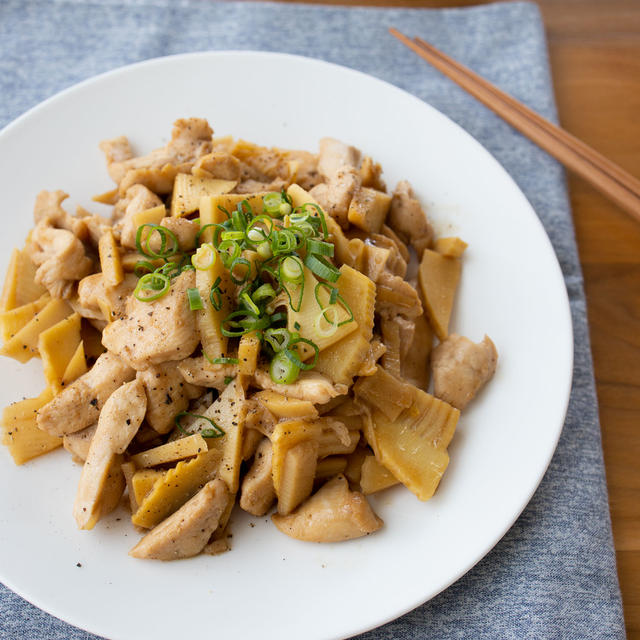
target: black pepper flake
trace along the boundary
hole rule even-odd
[[[129,425],[131,424],[131,419],[127,418],[126,420],[126,424]]]
[[[79,561],[77,564],[76,562],[76,567],[77,567],[81,568],[82,566],[82,565]]]
[[[168,406],[169,405],[173,403],[173,401],[170,395],[167,392],[165,402]]]
[[[90,402],[91,405],[95,407],[97,407],[98,402],[97,398],[93,398]]]

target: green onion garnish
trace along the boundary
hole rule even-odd
[[[234,377],[232,376],[225,376],[224,380],[224,384],[227,385],[231,382],[233,381]]]
[[[159,299],[169,291],[171,282],[169,277],[161,273],[155,272],[145,274],[139,279],[133,294],[137,299],[143,302],[150,302]]]
[[[186,411],[182,411],[175,416],[174,421],[177,428],[185,435],[192,435],[197,432],[188,432],[182,427],[180,422],[183,417],[190,416],[198,419],[202,419],[206,421],[211,425],[212,429],[205,429],[199,432],[203,437],[212,438],[218,438],[225,435],[225,431],[212,420],[206,416],[192,413]]]
[[[291,338],[290,332],[285,328],[269,328],[263,334],[265,342],[269,344],[275,353],[278,353],[287,347]]]
[[[257,315],[261,314],[260,313],[260,309],[255,303],[250,296],[248,292],[245,292],[240,295],[240,301],[251,311]]]
[[[178,240],[174,233],[167,228],[157,224],[149,223],[144,223],[138,227],[136,234],[136,247],[139,253],[151,258],[167,258],[173,255],[177,252],[179,247]],[[156,252],[150,247],[150,243],[155,231],[160,236],[160,250]],[[143,243],[142,236],[145,227],[149,227],[150,229]],[[169,247],[168,239],[171,242]]]
[[[222,365],[229,364],[239,364],[239,360],[237,358],[223,357],[219,357],[211,360],[212,364],[218,364]]]
[[[288,256],[280,263],[280,275],[282,280],[293,283],[298,284],[302,282],[304,278],[304,274],[302,262],[298,257]]]
[[[310,370],[316,365],[319,355],[319,348],[314,342],[296,335],[296,336],[291,339],[288,346],[283,352],[286,356],[297,368],[305,370]],[[314,360],[309,364],[303,362],[298,358],[297,351],[294,351],[290,348],[300,343],[304,343],[313,348],[314,352]]]
[[[319,256],[312,254],[308,254],[305,259],[305,265],[316,275],[321,278],[335,283],[341,275],[339,270],[333,265],[328,262],[323,256]]]
[[[203,302],[200,295],[198,288],[188,288],[186,292],[189,304],[190,310],[200,310],[204,308]]]
[[[290,384],[296,381],[298,377],[300,369],[286,355],[287,351],[279,351],[271,361],[269,371],[271,379],[278,384]]]
[[[218,311],[222,308],[222,293],[219,287],[221,281],[221,277],[217,277],[214,283],[211,288],[209,296],[210,301],[214,309]]]
[[[334,255],[334,245],[330,243],[310,238],[308,238],[306,242],[306,246],[308,254],[315,254],[324,256],[333,257]]]

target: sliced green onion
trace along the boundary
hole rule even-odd
[[[305,203],[300,206],[296,208],[296,212],[307,212],[307,208],[310,208],[316,212],[315,217],[319,218],[320,222],[323,232],[324,240],[328,240],[329,236],[328,230],[324,213],[320,206],[314,203]]]
[[[290,361],[300,369],[305,370],[311,369],[316,365],[319,355],[319,348],[314,342],[296,335],[296,336],[291,339],[288,346],[283,352]],[[313,361],[309,364],[302,362],[299,358],[297,352],[292,350],[291,348],[300,343],[304,343],[313,348],[314,352],[314,356]]]
[[[229,364],[239,364],[239,360],[236,358],[223,357],[219,357],[211,360],[212,364],[218,364],[222,365]]]
[[[281,193],[272,192],[274,193],[269,193],[263,196],[263,207],[266,212],[273,215],[280,215],[280,207],[283,203],[283,199]]]
[[[287,203],[288,202],[284,202],[280,204],[279,209],[279,214],[284,216],[285,215],[289,214],[292,210],[291,204]]]
[[[224,380],[224,384],[227,385],[234,380],[234,377],[232,376],[225,376]]]
[[[206,270],[210,269],[215,265],[217,258],[217,252],[211,244],[205,243],[200,246],[197,250],[196,253],[191,256],[191,262],[194,268],[198,270]]]
[[[220,257],[225,267],[229,269],[232,262],[240,256],[241,252],[240,245],[234,241],[230,240],[226,240],[221,242],[218,247]],[[231,248],[231,254],[229,251]]]
[[[298,332],[301,328],[301,324],[300,326],[299,322],[295,321],[294,323],[294,327]]]
[[[135,240],[137,251],[147,257],[156,258],[167,258],[175,254],[178,250],[179,245],[178,240],[174,233],[167,228],[157,224],[149,223],[144,223],[138,227]],[[154,232],[157,232],[160,238],[160,250],[157,252],[150,248],[150,242],[153,236]],[[143,243],[142,236],[145,227],[150,228]],[[171,246],[168,246],[168,240],[171,240]]]
[[[225,431],[212,420],[206,416],[192,413],[186,411],[182,411],[175,416],[174,421],[177,428],[185,435],[192,435],[194,432],[187,432],[182,426],[180,422],[183,417],[190,416],[198,419],[202,419],[208,422],[212,428],[200,431],[200,433],[203,437],[212,438],[217,438],[225,435]]]
[[[208,223],[201,227],[197,233],[196,234],[195,239],[195,243],[196,247],[199,246],[200,240],[203,233],[203,232],[209,228],[213,227],[217,227],[220,226],[216,223]]]
[[[222,294],[219,286],[222,278],[218,277],[214,283],[211,288],[209,296],[210,301],[214,309],[218,311],[222,308]]]
[[[138,278],[142,277],[146,273],[150,273],[154,272],[156,268],[154,264],[148,261],[138,261],[134,268],[134,273]],[[142,271],[143,268],[147,271]]]
[[[314,292],[315,298],[318,305],[323,310],[323,314],[327,323],[332,322],[326,317],[326,312],[332,308],[339,302],[349,316],[344,320],[338,323],[338,327],[353,321],[354,320],[354,316],[350,306],[339,293],[338,289],[325,282],[319,282],[316,286]],[[320,296],[320,290],[324,288],[330,291],[328,302],[329,302],[329,306],[325,308],[325,303]]]
[[[302,262],[298,257],[288,256],[281,262],[280,269],[280,275],[282,280],[284,281],[298,284],[304,280],[304,274]]]
[[[261,314],[259,308],[252,299],[248,292],[241,293],[240,299],[245,306],[251,311],[257,315]]]
[[[333,257],[334,255],[334,244],[318,240],[312,238],[308,238],[306,242],[306,246],[308,254],[315,254],[324,256]]]
[[[287,347],[291,338],[290,332],[285,328],[269,328],[264,333],[264,339],[271,347],[276,354]]]
[[[286,321],[287,319],[287,314],[283,312],[278,312],[274,313],[270,316],[271,324],[276,324],[282,321]]]
[[[190,310],[200,310],[204,308],[203,302],[200,295],[198,288],[188,288],[186,292],[189,303]]]
[[[220,329],[222,334],[227,337],[239,337],[251,330],[251,326],[260,324],[261,319],[269,323],[267,318],[262,319],[256,314],[246,309],[240,309],[230,313],[221,323]]]
[[[251,263],[246,258],[238,257],[233,260],[229,266],[229,270],[231,279],[236,285],[240,285],[246,282],[249,277],[251,273]],[[234,272],[240,266],[245,267],[244,273],[242,277],[238,278]]]
[[[287,356],[287,350],[278,352],[271,361],[269,371],[271,379],[278,384],[290,384],[296,381],[298,377],[300,369]]]
[[[258,303],[258,302],[275,298],[276,293],[271,284],[265,283],[256,289],[251,296],[254,302]]]
[[[139,280],[133,294],[137,299],[143,302],[150,302],[158,299],[165,295],[169,290],[171,282],[169,277],[161,273],[154,272],[143,275]],[[151,292],[149,295],[143,292]]]
[[[268,241],[264,241],[259,243],[256,250],[259,255],[263,260],[267,260],[272,257],[273,253],[269,242]]]
[[[244,232],[235,230],[229,231],[222,232],[221,237],[222,241],[228,240],[232,240],[236,241],[244,239]]]
[[[331,337],[336,333],[339,325],[337,315],[337,310],[333,307],[329,307],[320,311],[315,320],[315,327],[318,334],[322,337]],[[333,320],[328,320],[326,316],[327,312],[333,312]]]
[[[305,265],[316,275],[321,278],[335,283],[339,278],[341,274],[339,270],[322,256],[318,256],[313,254],[308,254],[305,259]]]
[[[245,234],[247,240],[253,243],[257,243],[268,239],[273,231],[274,225],[273,219],[266,215],[259,215],[253,219],[247,227]],[[266,230],[257,225],[263,225],[268,229]]]

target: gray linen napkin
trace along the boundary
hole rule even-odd
[[[575,363],[573,389],[563,434],[546,476],[526,510],[504,538],[483,561],[442,594],[398,620],[359,637],[365,640],[435,638],[622,639],[625,635],[612,541],[581,271],[577,255],[563,172],[557,163],[385,33],[389,25],[425,38],[547,117],[556,118],[542,23],[535,5],[526,3],[499,4],[467,9],[405,10],[319,7],[285,4],[223,3],[188,0],[85,0],[44,2],[2,0],[0,14],[0,127],[61,89],[93,75],[129,63],[169,54],[210,49],[244,49],[280,51],[316,57],[355,68],[393,83],[436,106],[477,138],[513,176],[542,220],[558,255],[570,296],[575,335]],[[0,585],[0,636],[4,639],[95,638],[42,612]]]

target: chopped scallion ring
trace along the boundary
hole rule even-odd
[[[238,257],[233,260],[229,266],[230,277],[235,284],[238,285],[245,283],[250,276],[252,271],[251,264],[246,258]],[[238,276],[238,269],[240,273]]]
[[[324,256],[333,257],[334,255],[334,244],[318,240],[312,238],[308,238],[306,242],[306,246],[308,254],[315,254]]]
[[[212,428],[201,430],[199,433],[204,437],[209,438],[218,438],[225,435],[225,431],[212,420],[206,416],[192,413],[186,411],[182,411],[175,416],[174,421],[177,428],[185,435],[192,435],[199,432],[187,432],[181,425],[181,419],[186,416],[189,416],[198,419],[202,419],[209,423]]]
[[[248,292],[243,292],[240,297],[241,302],[251,311],[257,315],[261,314],[260,313],[260,309],[255,303],[252,299]]]
[[[204,305],[198,289],[196,288],[188,288],[186,291],[190,309],[191,311],[204,309]]]
[[[281,277],[284,281],[299,284],[304,278],[304,274],[302,262],[298,257],[288,256],[281,262],[280,269],[280,273]]]
[[[134,290],[133,295],[139,300],[143,302],[150,302],[159,299],[169,291],[171,282],[169,277],[162,273],[154,272],[143,275],[139,280]]]
[[[275,353],[278,353],[287,347],[291,338],[290,332],[285,328],[269,328],[263,334],[265,342],[269,344]]]
[[[219,287],[221,281],[221,277],[217,277],[215,281],[210,290],[209,298],[212,305],[215,310],[219,311],[222,307],[222,293]]]
[[[335,266],[331,264],[322,256],[318,256],[314,254],[308,254],[305,259],[305,265],[316,275],[321,278],[335,283],[340,277],[341,273]]]
[[[291,384],[297,380],[300,370],[287,356],[287,351],[285,350],[277,353],[271,361],[269,371],[271,379],[278,384]]]
[[[217,252],[212,245],[208,243],[204,243],[197,249],[196,253],[192,255],[191,260],[193,267],[197,270],[207,270],[212,268],[215,264],[218,256]]]
[[[178,251],[179,245],[178,240],[174,233],[167,228],[157,224],[149,223],[144,223],[138,227],[135,241],[138,252],[150,258],[162,258],[166,259],[173,255]],[[153,250],[150,245],[154,232],[157,233],[160,239],[160,247],[159,251]],[[142,235],[147,226],[150,229],[143,242]],[[171,246],[168,246],[168,240],[171,240]]]
[[[265,283],[256,289],[251,296],[252,300],[256,303],[260,302],[264,300],[269,300],[275,298],[276,293],[271,284]]]
[[[223,357],[219,357],[211,360],[212,364],[218,364],[222,365],[231,364],[239,364],[239,360],[236,358]]]
[[[331,337],[336,333],[339,326],[336,307],[335,306],[322,309],[315,319],[315,327],[318,334],[322,337]],[[333,312],[333,317],[330,321],[327,317],[327,313]]]
[[[300,369],[305,370],[309,370],[316,366],[319,355],[319,347],[312,341],[301,337],[296,334],[290,341],[288,346],[283,352],[290,361]],[[300,343],[306,344],[314,349],[314,356],[313,361],[309,364],[302,362],[298,356],[297,350],[292,350],[292,347]]]

